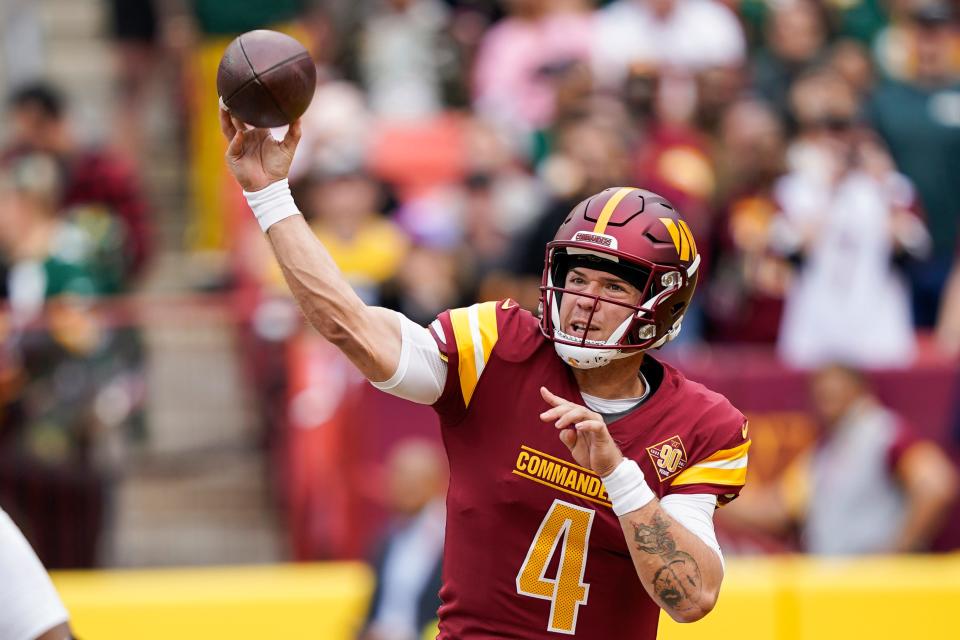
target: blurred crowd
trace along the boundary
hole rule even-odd
[[[507,1],[392,0],[354,5],[315,6],[302,23],[312,42],[322,78],[304,121],[305,134],[291,175],[301,208],[349,278],[368,302],[394,307],[424,324],[443,309],[477,299],[512,297],[535,311],[544,246],[575,202],[610,185],[639,185],[667,196],[689,220],[705,259],[703,282],[682,334],[686,342],[773,343],[785,364],[810,368],[838,360],[865,369],[907,366],[917,354],[916,329],[937,329],[943,349],[957,350],[960,327],[941,306],[957,248],[960,154],[960,38],[953,6],[925,0],[839,3],[801,1],[724,3],[717,0]],[[264,251],[251,267],[267,281],[277,275]]]
[[[50,545],[40,555],[55,566],[91,565],[119,449],[143,434],[144,357],[139,330],[117,314],[95,314],[93,306],[131,293],[154,257],[156,219],[143,192],[141,171],[150,161],[149,120],[151,82],[170,81],[165,93],[192,176],[189,240],[196,248],[229,250],[233,271],[228,283],[255,289],[244,343],[269,419],[284,415],[283,352],[275,347],[298,332],[298,320],[266,243],[224,174],[212,79],[225,44],[240,31],[268,27],[290,31],[310,48],[320,75],[290,179],[298,204],[351,283],[368,303],[389,306],[426,325],[443,309],[508,296],[535,312],[546,243],[577,201],[610,186],[635,185],[666,195],[690,223],[704,259],[701,283],[678,344],[769,344],[787,366],[814,369],[840,361],[852,370],[908,367],[918,355],[918,335],[933,334],[937,350],[960,354],[960,271],[954,259],[960,234],[960,16],[957,4],[940,0],[273,0],[115,0],[109,3],[117,66],[116,118],[104,143],[87,146],[70,126],[69,106],[57,88],[35,77],[18,78],[7,99],[0,161],[0,291],[7,305],[0,319],[0,496],[7,511],[29,511],[38,491],[61,496],[92,522],[86,542],[44,526]],[[30,45],[29,2],[8,5],[4,47]],[[433,521],[425,517],[415,535],[433,536]],[[422,564],[417,575],[427,580],[433,567]]]

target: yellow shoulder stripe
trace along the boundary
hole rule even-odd
[[[738,486],[745,484],[747,471],[747,466],[736,469],[721,469],[705,467],[694,465],[676,476],[671,484],[677,486],[695,484],[712,484]]]
[[[752,441],[748,441],[734,448],[718,451],[707,458],[689,467],[674,478],[671,484],[675,486],[695,484],[713,484],[733,486],[743,485],[746,480],[748,461],[748,451]]]
[[[708,457],[698,463],[726,461],[736,460],[743,457],[747,456],[752,440],[748,440],[735,448],[720,450]]]
[[[458,356],[458,372],[464,403],[468,406],[478,382],[498,338],[496,311],[497,302],[486,302],[481,304],[475,304],[469,307],[452,310],[450,314]]]

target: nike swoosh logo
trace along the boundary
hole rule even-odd
[[[507,310],[514,307],[518,306],[518,303],[516,303],[510,299],[508,297],[503,303],[501,307],[502,310]]]

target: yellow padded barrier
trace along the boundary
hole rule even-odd
[[[55,572],[54,581],[71,616],[73,629],[79,638],[98,640],[184,640],[199,639],[262,640],[270,638],[353,638],[363,617],[372,587],[372,575],[367,566],[359,563],[331,563],[327,564],[79,572]]]
[[[860,558],[854,559],[816,559],[804,557],[728,559],[726,575],[718,606],[706,619],[692,625],[680,625],[661,614],[659,640],[681,640],[697,638],[737,638],[743,640],[832,640],[837,639],[902,640],[906,638],[960,638],[960,554],[946,555]]]
[[[146,640],[227,638],[237,640],[290,637],[353,640],[373,586],[369,568],[354,562],[329,564],[54,573],[54,581],[70,611],[77,636],[99,640]],[[960,638],[960,554],[935,556],[844,560],[816,560],[802,557],[730,559],[718,607],[706,619],[691,625],[679,625],[662,614],[660,640],[735,638],[745,640],[798,640],[938,638]]]

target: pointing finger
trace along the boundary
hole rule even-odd
[[[541,386],[540,391],[543,398],[547,403],[555,407],[560,406],[564,404],[572,404],[566,400],[554,394],[548,390],[545,386]]]

